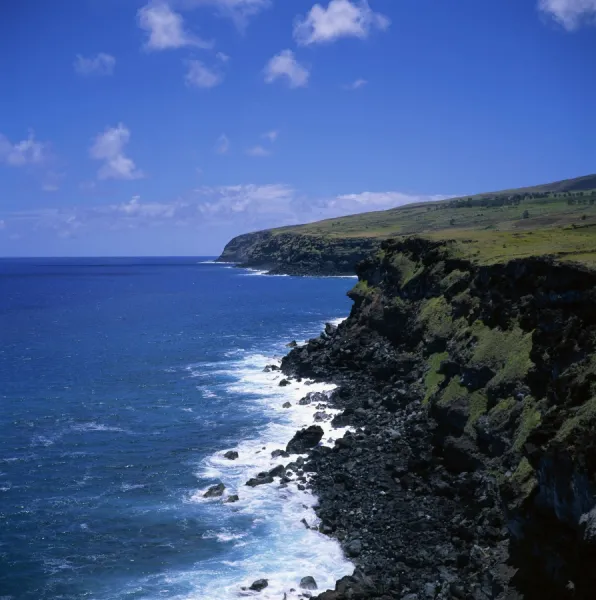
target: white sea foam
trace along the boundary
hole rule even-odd
[[[232,448],[228,448],[205,459],[198,467],[196,474],[200,480],[210,482],[188,495],[187,501],[201,503],[209,510],[221,515],[222,523],[227,518],[245,518],[251,522],[256,535],[235,533],[230,527],[208,532],[204,535],[222,542],[234,542],[234,560],[225,561],[226,570],[221,570],[221,563],[202,564],[199,571],[168,574],[168,581],[192,582],[195,592],[179,596],[179,600],[226,600],[254,594],[240,590],[260,578],[268,579],[270,585],[257,596],[263,600],[278,600],[286,594],[288,600],[299,598],[301,592],[290,592],[291,588],[299,590],[300,578],[311,574],[316,580],[320,590],[333,589],[336,580],[352,572],[354,567],[344,556],[338,543],[303,524],[303,518],[311,527],[319,524],[314,508],[318,500],[309,490],[299,490],[294,482],[282,489],[277,478],[274,483],[251,488],[244,484],[258,473],[295,459],[271,458],[271,451],[284,448],[296,430],[314,423],[314,413],[322,409],[331,416],[338,411],[328,407],[321,409],[317,404],[299,405],[298,401],[309,392],[331,392],[333,385],[302,381],[280,388],[279,381],[284,377],[280,371],[263,372],[264,367],[274,361],[266,355],[253,354],[227,364],[227,369],[218,368],[219,373],[225,372],[232,381],[226,385],[227,392],[243,398],[244,408],[263,411],[271,420],[257,438],[242,441]],[[346,429],[333,429],[329,420],[318,423],[324,430],[323,443],[330,444],[345,433]],[[207,499],[202,496],[210,485],[220,481],[227,485],[223,498]],[[236,450],[240,456],[235,460],[227,460],[223,454],[230,449]],[[239,501],[232,503],[221,502],[234,493],[239,496]],[[281,407],[287,400],[293,405],[288,410]],[[235,535],[243,535],[242,540],[236,539]]]
[[[92,422],[85,423],[77,424],[72,426],[72,430],[83,432],[119,432],[130,433],[124,429],[119,427],[109,426],[98,423]]]

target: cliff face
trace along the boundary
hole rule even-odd
[[[378,240],[362,238],[338,239],[289,233],[273,233],[269,231],[264,231],[237,236],[227,244],[218,260],[237,263],[241,266],[266,270],[274,274],[309,275],[354,275],[356,264],[381,245]]]
[[[348,596],[346,585],[322,598],[362,597],[411,598],[594,598],[596,577],[596,434],[596,272],[569,264],[557,264],[547,259],[527,259],[481,267],[461,258],[454,244],[413,239],[386,243],[357,267],[359,282],[349,294],[355,302],[349,318],[339,328],[292,351],[282,362],[286,374],[334,380],[341,385],[335,402],[346,411],[341,419],[357,428],[355,434],[328,452],[314,452],[311,459],[324,527],[348,544],[357,532],[365,547],[355,560],[364,573]]]

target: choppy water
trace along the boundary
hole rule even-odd
[[[323,589],[352,570],[335,542],[303,526],[301,518],[314,523],[313,497],[291,485],[281,490],[277,484],[248,488],[246,479],[279,463],[270,456],[271,450],[284,446],[297,428],[312,421],[314,407],[295,404],[306,392],[325,388],[296,383],[284,388],[278,386],[279,374],[263,372],[263,367],[286,352],[285,343],[317,335],[325,321],[347,316],[350,304],[344,293],[354,284],[350,279],[271,277],[191,259],[0,260],[0,597],[16,599],[238,599],[241,588],[264,576],[271,584],[259,597],[279,599],[304,576],[313,575]],[[240,502],[232,504],[203,499],[202,492],[221,480],[227,487],[226,494],[239,493]],[[232,462],[222,457],[228,449],[237,449],[241,458]],[[292,409],[280,408],[289,399]]]

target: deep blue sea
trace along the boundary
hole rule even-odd
[[[196,258],[124,259],[0,259],[0,596],[1,600],[92,599],[228,599],[241,597],[241,588],[264,576],[271,583],[258,597],[279,600],[305,576],[313,575],[322,589],[333,586],[336,579],[353,571],[335,542],[305,527],[300,521],[314,522],[314,497],[292,485],[282,490],[277,484],[248,488],[243,483],[256,473],[280,463],[270,457],[271,450],[285,446],[297,428],[311,422],[313,407],[297,406],[297,399],[321,385],[278,387],[279,373],[263,373],[263,366],[286,353],[285,343],[318,335],[325,322],[347,316],[351,303],[344,294],[355,282],[348,278],[271,277]],[[238,492],[239,503],[203,499],[204,490],[221,480],[227,487],[225,496]],[[241,454],[237,461],[225,460],[222,453],[233,448]],[[289,400],[293,406],[284,410],[281,405]]]

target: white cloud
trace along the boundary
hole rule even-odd
[[[540,10],[550,15],[565,28],[570,31],[574,30],[579,27],[582,23],[596,23],[596,0],[539,0],[538,6]]]
[[[6,228],[6,224],[4,220],[0,219],[0,230],[4,229]]]
[[[224,134],[221,134],[216,142],[215,151],[218,154],[226,154],[229,150],[230,146],[230,142],[228,137]]]
[[[230,56],[222,52],[218,52],[216,53],[216,57],[220,62],[224,63],[226,63],[230,60]]]
[[[344,89],[353,91],[358,89],[366,85],[367,85],[368,81],[364,79],[356,79],[356,80],[344,86]]]
[[[295,191],[291,186],[280,184],[257,185],[253,184],[244,184],[240,185],[212,187],[205,187],[195,190],[199,195],[207,199],[198,203],[197,208],[198,212],[207,217],[229,218],[237,215],[244,220],[248,218],[253,219],[265,216],[281,216],[286,217],[293,216],[292,202],[295,198]]]
[[[113,73],[116,61],[114,57],[105,53],[98,53],[97,55],[86,58],[80,55],[77,55],[74,65],[74,69],[78,74],[87,76],[92,75],[105,76],[114,74]]]
[[[247,155],[254,157],[265,157],[270,156],[271,152],[260,145],[255,146],[250,148],[246,151]]]
[[[261,137],[267,139],[272,143],[276,141],[279,135],[279,130],[272,130],[262,134]]]
[[[47,145],[36,140],[33,132],[31,131],[26,139],[12,144],[8,138],[0,133],[0,161],[10,166],[18,167],[30,165],[35,165],[43,163],[47,157]]]
[[[271,83],[280,78],[287,78],[289,86],[292,88],[303,87],[307,85],[310,75],[309,70],[296,61],[294,54],[291,50],[287,49],[281,52],[270,60],[264,71],[266,83]]]
[[[390,24],[390,19],[379,13],[372,12],[367,0],[356,2],[348,0],[331,0],[326,9],[319,4],[315,4],[305,18],[297,18],[294,29],[294,37],[298,44],[305,45],[320,43],[332,42],[342,37],[356,37],[362,39],[367,38],[373,29],[386,30]]]
[[[184,23],[182,16],[171,9],[165,2],[151,2],[137,12],[139,28],[145,30],[149,37],[144,47],[150,50],[159,50],[172,49],[190,46],[209,49],[213,46],[212,42],[203,40],[197,36],[185,30]]]
[[[58,185],[53,183],[45,183],[43,184],[42,185],[42,191],[49,192],[55,192],[59,190],[60,189]]]
[[[133,160],[127,157],[124,152],[124,148],[130,139],[130,131],[121,123],[114,127],[108,128],[96,137],[90,149],[90,154],[93,159],[100,160],[104,162],[98,172],[98,179],[137,179],[144,177],[143,172],[137,169]]]
[[[187,85],[206,89],[215,87],[219,85],[223,82],[223,76],[221,73],[208,68],[205,64],[198,60],[190,60],[188,64],[189,67],[185,78]]]
[[[2,214],[6,230],[27,233],[45,229],[63,237],[146,228],[171,228],[189,227],[196,231],[212,232],[219,229],[222,245],[232,233],[307,222],[369,211],[386,209],[409,203],[443,199],[448,196],[432,196],[409,194],[394,191],[382,192],[367,192],[338,195],[334,197],[314,197],[301,194],[291,186],[279,183],[262,185],[248,184],[221,186],[203,186],[177,198],[164,200],[142,201],[140,196],[136,195],[129,199],[111,204],[81,204],[69,207],[48,208]]]
[[[271,0],[177,0],[177,4],[184,8],[193,8],[199,6],[213,6],[221,15],[232,19],[238,27],[244,28],[250,18],[256,15],[265,9],[271,6]]]
[[[174,217],[179,210],[187,205],[181,202],[163,203],[140,203],[140,196],[132,196],[130,201],[122,203],[118,205],[111,205],[106,212],[120,213],[126,217],[136,218],[157,219],[170,219]]]
[[[405,204],[440,200],[448,198],[450,196],[438,195],[422,195],[408,194],[394,191],[382,192],[367,192],[339,195],[327,202],[326,207],[335,216],[370,211],[387,209],[397,207]]]

